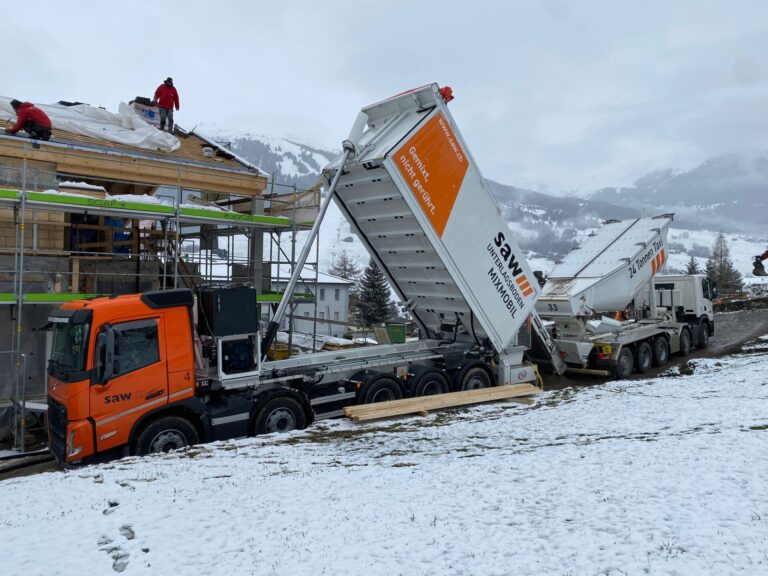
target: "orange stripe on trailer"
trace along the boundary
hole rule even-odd
[[[518,284],[521,285],[525,282],[527,282],[527,278],[524,274],[523,276],[518,277],[515,279]]]
[[[661,264],[663,265],[666,261],[666,255],[665,250],[666,249],[662,248],[660,253],[661,255]]]
[[[658,260],[654,257],[652,261],[652,275],[655,275],[657,271],[657,267],[656,260]]]
[[[534,293],[534,291],[529,285],[528,289],[524,290],[523,293],[523,297],[527,297]]]
[[[520,284],[519,286],[521,290],[527,290],[529,287],[530,289],[530,285],[527,281],[525,282]]]

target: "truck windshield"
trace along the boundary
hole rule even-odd
[[[84,373],[86,366],[86,357],[90,322],[80,323],[55,323],[54,328],[54,333],[50,359],[48,369],[49,374],[65,382],[79,380],[85,377]]]

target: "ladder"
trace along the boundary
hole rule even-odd
[[[543,324],[541,319],[535,310],[531,314],[531,321],[533,328],[548,354],[550,363],[554,371],[557,375],[561,375],[566,371],[567,367],[565,363],[562,359],[554,342]]]

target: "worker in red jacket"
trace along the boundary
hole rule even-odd
[[[40,109],[36,107],[30,102],[21,102],[13,98],[10,103],[17,115],[17,122],[10,128],[6,128],[5,132],[11,134],[16,134],[19,130],[23,130],[29,134],[30,138],[48,141],[52,134],[52,124],[50,118]]]
[[[166,122],[168,122],[168,129],[169,133],[173,133],[174,122],[173,117],[173,107],[178,111],[180,106],[178,93],[173,84],[173,79],[169,76],[156,90],[154,96],[154,103],[158,106],[160,115],[160,131],[164,130]]]

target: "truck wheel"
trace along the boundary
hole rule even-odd
[[[189,421],[184,418],[176,416],[169,416],[158,419],[145,428],[137,438],[135,452],[140,455],[145,455],[155,453],[166,453],[172,450],[180,449],[198,443],[199,439],[196,429]]]
[[[403,396],[402,391],[397,381],[389,377],[382,377],[370,382],[366,387],[361,396],[363,405],[373,403],[390,401],[402,399]]]
[[[679,352],[680,356],[686,356],[690,354],[692,346],[691,345],[691,331],[687,328],[683,328],[680,334],[680,348]]]
[[[440,394],[448,392],[450,388],[448,379],[440,372],[436,370],[430,370],[421,375],[413,388],[413,397],[426,396]]]
[[[617,362],[615,370],[616,377],[619,379],[624,379],[628,378],[632,375],[634,366],[634,358],[631,350],[627,347],[623,347],[620,352],[617,358]]]
[[[254,430],[255,434],[283,433],[298,429],[302,429],[306,427],[306,419],[304,409],[299,401],[291,397],[281,396],[268,401],[257,414],[254,425]]]
[[[491,387],[491,379],[487,372],[482,368],[478,366],[475,366],[466,371],[460,379],[459,387],[460,391],[473,390]]]
[[[650,343],[646,341],[641,341],[636,348],[637,371],[641,374],[645,374],[651,369],[653,362],[653,352]]]
[[[709,325],[707,321],[702,321],[699,326],[699,341],[698,348],[703,349],[707,348],[709,343]]]
[[[669,344],[667,340],[664,336],[658,336],[654,342],[653,349],[653,364],[658,367],[665,365],[669,359]]]

